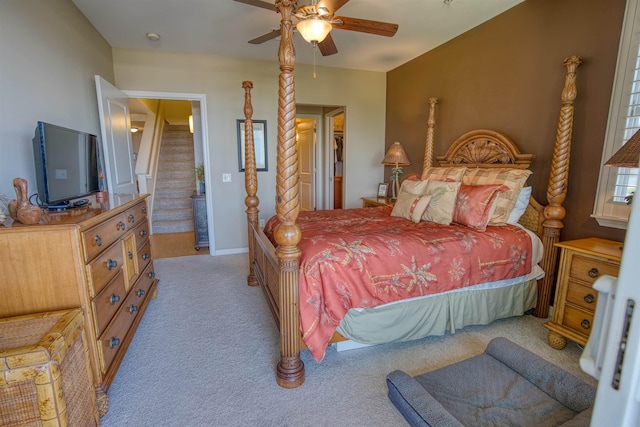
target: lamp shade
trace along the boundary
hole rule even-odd
[[[394,142],[389,149],[381,163],[385,165],[402,166],[407,166],[411,164],[408,157],[400,142]]]
[[[310,43],[315,42],[322,42],[332,29],[332,25],[324,19],[318,17],[312,16],[297,23],[296,28],[305,40]]]
[[[638,168],[640,159],[640,130],[639,130],[604,164],[608,166],[632,168]]]

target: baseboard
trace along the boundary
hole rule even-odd
[[[229,255],[245,253],[248,253],[248,246],[243,248],[228,249],[222,250],[216,250],[213,254],[214,256]]]

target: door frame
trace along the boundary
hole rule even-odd
[[[315,174],[314,185],[314,202],[316,210],[324,208],[323,202],[326,192],[326,187],[320,183],[324,183],[323,170],[324,160],[320,148],[324,143],[324,141],[321,123],[322,123],[322,114],[297,114],[296,119],[313,120],[315,129],[316,130],[314,138],[315,138],[313,154],[314,153]]]
[[[325,125],[327,138],[323,139],[323,144],[324,156],[327,160],[324,165],[323,170],[326,179],[323,181],[327,183],[327,191],[324,192],[324,209],[334,209],[334,193],[333,164],[334,148],[334,117],[340,114],[344,114],[344,124],[343,135],[346,141],[346,108],[343,106],[336,108],[325,114]],[[342,157],[343,167],[342,181],[343,191],[343,207],[344,205],[344,198],[346,183],[346,149],[344,149]]]
[[[211,177],[211,170],[209,162],[209,152],[207,118],[207,112],[206,95],[197,93],[158,92],[153,91],[121,90],[130,98],[163,99],[166,100],[183,100],[195,102],[199,102],[200,112],[199,120],[194,113],[194,121],[200,124],[203,154],[203,162],[205,170],[205,181],[212,182]],[[208,233],[209,237],[210,252],[210,256],[214,256],[216,252],[215,247],[214,216],[213,195],[211,191],[205,193],[205,199],[207,210]]]

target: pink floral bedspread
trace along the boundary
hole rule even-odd
[[[305,343],[316,360],[321,362],[329,341],[347,311],[352,308],[369,308],[398,300],[442,292],[477,284],[522,276],[530,272],[532,245],[528,233],[516,226],[488,227],[484,233],[459,225],[445,226],[428,222],[414,223],[408,220],[390,216],[391,207],[300,212],[297,222],[302,230],[299,286],[301,329]],[[274,231],[280,220],[274,216],[266,224],[265,233],[275,245]]]

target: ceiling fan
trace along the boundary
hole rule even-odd
[[[339,16],[335,16],[335,12],[350,0],[321,0],[311,5],[302,6],[297,9],[294,15],[299,21],[296,27],[299,33],[305,30],[302,26],[309,26],[312,22],[322,24],[327,35],[321,40],[322,35],[309,37],[319,37],[315,40],[304,36],[308,42],[316,43],[323,56],[335,55],[338,51],[329,31],[333,28],[337,29],[361,32],[389,37],[394,36],[398,29],[398,25],[379,21]],[[260,0],[235,0],[235,1],[277,12],[275,4]],[[280,36],[279,28],[249,41],[250,44],[260,44]]]

